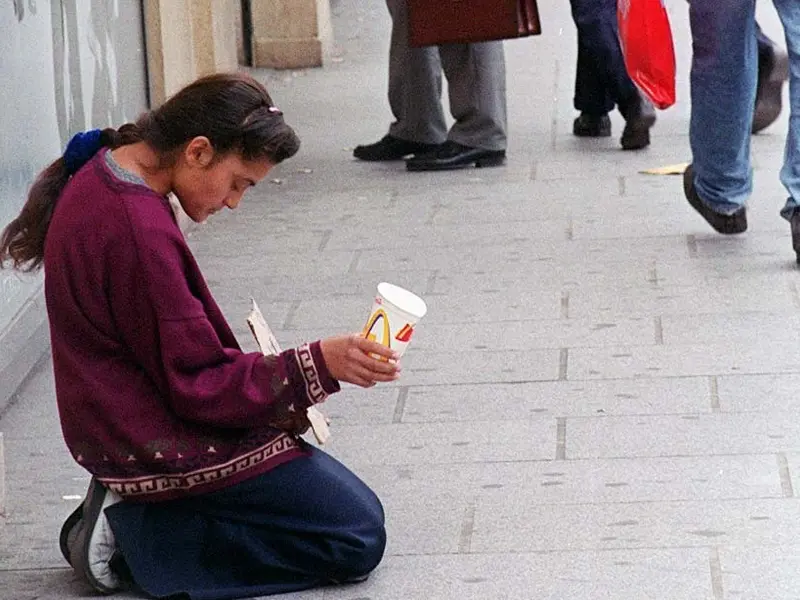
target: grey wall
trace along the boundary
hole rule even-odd
[[[0,174],[0,229],[16,216],[24,202],[27,189],[38,171],[58,156],[69,137],[79,130],[122,124],[147,109],[145,60],[141,0],[0,0]],[[42,275],[21,275],[3,269],[0,273],[0,412],[29,370],[48,348],[41,289]]]

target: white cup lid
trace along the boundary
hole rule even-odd
[[[426,314],[427,310],[426,304],[421,298],[409,291],[396,285],[385,282],[381,282],[378,286],[378,293],[387,301],[395,306],[399,309],[408,313],[420,320]]]

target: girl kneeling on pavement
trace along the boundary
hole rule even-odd
[[[268,357],[242,351],[211,294],[179,228],[167,197],[172,192],[192,221],[201,222],[222,208],[236,208],[246,190],[264,178],[273,166],[297,153],[300,141],[262,85],[245,74],[219,74],[197,80],[133,124],[75,135],[61,156],[38,176],[19,217],[9,224],[0,238],[0,265],[8,261],[21,271],[43,267],[57,398],[64,438],[74,459],[93,475],[86,499],[62,527],[61,546],[66,559],[97,591],[108,593],[127,586],[155,597],[183,595],[193,599],[231,599],[273,594],[365,579],[382,558],[386,539],[382,506],[373,492],[343,465],[298,437],[309,428],[305,409],[339,390],[339,380],[366,387],[398,378],[398,365],[369,356],[369,352],[393,359],[393,351],[355,335],[327,338]]]

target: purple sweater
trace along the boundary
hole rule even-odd
[[[45,293],[50,326],[57,399],[64,437],[75,460],[114,491],[131,500],[159,501],[217,490],[259,474],[306,453],[294,434],[281,428],[340,388],[327,370],[317,341],[266,359],[259,353],[243,353],[211,294],[175,220],[167,200],[146,187],[120,180],[108,169],[102,151],[70,180],[57,204],[47,236],[45,252]]]

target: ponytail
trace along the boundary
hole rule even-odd
[[[5,228],[0,239],[0,267],[4,267],[7,260],[11,262],[14,269],[27,272],[34,271],[40,267],[43,261],[45,238],[56,202],[69,178],[63,156],[52,163],[38,175],[30,190],[27,201],[18,217]]]
[[[54,161],[38,175],[29,192],[27,201],[18,217],[9,223],[0,236],[0,268],[4,267],[7,261],[11,262],[12,268],[26,272],[34,271],[41,267],[44,257],[45,239],[56,203],[69,179],[104,146],[115,147],[139,141],[138,129],[135,125],[129,124],[124,126],[118,131],[114,129],[94,130],[76,134],[69,142],[63,156]]]

